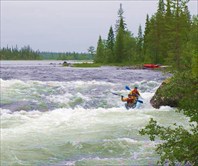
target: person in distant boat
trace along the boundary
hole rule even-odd
[[[136,105],[137,99],[136,95],[132,94],[128,94],[128,98],[124,98],[124,96],[121,96],[121,101],[126,102],[127,102],[125,105],[125,106],[127,109],[132,108],[134,108]]]
[[[138,90],[138,87],[136,87],[132,90],[131,91],[129,94],[134,95],[137,97],[141,95],[140,94]]]

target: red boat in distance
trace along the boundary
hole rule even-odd
[[[159,68],[160,66],[156,64],[144,64],[144,68],[150,68],[154,69],[155,68]]]

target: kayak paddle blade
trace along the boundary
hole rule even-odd
[[[127,86],[125,86],[126,91],[127,90],[132,90]]]
[[[122,96],[118,94],[116,94],[118,93],[110,92],[113,94],[118,96]]]
[[[144,102],[140,100],[139,100],[136,101],[142,103]]]

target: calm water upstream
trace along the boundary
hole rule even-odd
[[[186,118],[182,115],[174,112],[174,109],[167,107],[162,107],[159,109],[154,109],[149,102],[154,93],[166,76],[160,72],[151,70],[133,70],[114,67],[86,68],[61,67],[61,61],[1,61],[1,97],[0,101],[1,133],[1,165],[4,166],[51,166],[74,165],[84,165],[88,166],[101,165],[150,165],[155,164],[160,157],[155,153],[154,148],[158,141],[154,142],[149,141],[148,137],[144,137],[139,135],[138,131],[146,125],[151,117],[155,119],[161,124],[166,125],[176,122],[179,124],[186,124]],[[131,87],[138,86],[144,102],[139,109],[126,110],[119,96],[115,96],[111,92],[127,95],[126,85]]]

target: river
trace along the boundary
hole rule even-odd
[[[141,69],[137,70],[133,70],[125,68],[111,67],[87,68],[62,67],[62,61],[1,61],[1,92],[0,107],[1,127],[1,166],[30,166],[34,165],[39,166],[86,165],[84,166],[103,165],[152,165],[157,163],[159,157],[154,150],[159,141],[151,142],[147,136],[141,136],[138,131],[146,125],[151,117],[161,124],[166,126],[173,123],[182,124],[187,123],[186,118],[182,115],[174,111],[174,109],[166,106],[156,109],[151,106],[149,101],[164,79],[169,77],[159,71]],[[119,96],[112,95],[112,91],[127,96],[128,92],[124,87],[127,85],[132,88],[138,86],[143,102],[139,109],[126,110]]]

